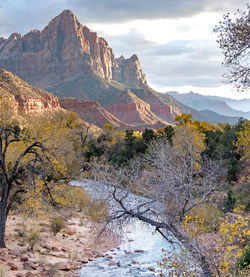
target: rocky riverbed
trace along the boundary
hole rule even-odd
[[[105,253],[105,256],[92,261],[85,265],[83,267],[80,271],[81,277],[89,276],[90,277],[97,277],[102,276],[106,277],[115,276],[123,277],[149,276],[157,276],[149,267],[157,267],[157,261],[161,261],[162,249],[169,250],[173,249],[173,245],[169,244],[161,235],[155,232],[155,228],[139,221],[140,220],[133,220],[124,225],[119,231],[122,237],[122,242],[118,249],[113,249]],[[70,183],[74,186],[79,186],[84,188],[92,197],[100,199],[109,199],[109,207],[114,210],[118,208],[115,202],[110,199],[110,192],[112,188],[90,180],[84,180],[82,181],[73,181]],[[132,194],[129,197],[129,202],[132,206],[142,198]],[[159,203],[154,204],[159,206]]]

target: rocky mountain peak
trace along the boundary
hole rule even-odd
[[[137,55],[135,54],[134,54],[128,59],[131,61],[135,61],[133,62],[139,61],[139,59]]]
[[[72,31],[76,29],[77,25],[80,25],[80,23],[72,12],[73,11],[68,10],[64,10],[63,12],[51,20],[47,26],[44,30],[45,31],[49,29],[54,29],[59,27],[59,26],[61,27],[63,31],[67,31],[68,29],[72,30]]]
[[[125,60],[125,58],[122,54],[120,57],[115,59],[116,63],[119,65],[121,65]]]
[[[120,58],[116,59],[117,64],[119,65],[117,74],[114,77],[115,80],[122,83],[131,88],[146,88],[148,87],[145,75],[142,71],[142,70],[138,56],[134,54],[130,58],[126,59],[122,56]]]
[[[16,33],[12,33],[8,38],[8,40],[16,40],[22,37],[23,36],[19,33],[15,32]]]
[[[80,75],[91,72],[108,81],[116,81],[121,82],[130,87],[144,87],[147,85],[145,76],[142,72],[138,58],[135,54],[129,59],[125,59],[123,56],[116,60],[113,51],[104,38],[98,37],[97,33],[91,31],[80,23],[71,10],[64,10],[63,12],[50,21],[48,25],[41,31],[35,30],[23,36],[14,32],[7,40],[0,37],[0,67],[4,68],[18,75],[25,80],[43,89],[50,89],[54,86]],[[84,89],[79,88],[79,93]]]

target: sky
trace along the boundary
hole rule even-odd
[[[134,54],[138,55],[147,80],[151,87],[160,92],[175,91],[182,93],[187,93],[191,91],[202,94],[223,96],[237,99],[244,98],[250,98],[250,91],[240,93],[234,90],[232,85],[224,84],[222,76],[225,70],[222,66],[223,56],[216,40],[217,36],[213,31],[214,26],[222,19],[223,15],[228,12],[232,13],[239,9],[245,9],[247,0],[47,0],[0,0],[0,37],[7,37],[14,32],[25,34],[33,29],[42,30],[51,19],[66,9],[72,10],[80,22],[106,39],[110,46],[114,50],[116,57],[123,55],[127,58]]]

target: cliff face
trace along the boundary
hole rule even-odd
[[[92,72],[104,79],[108,81],[114,80],[126,83],[135,87],[146,86],[145,75],[142,73],[138,58],[134,55],[129,59],[124,59],[121,63],[116,61],[112,50],[104,39],[98,37],[96,33],[90,31],[86,26],[82,26],[73,13],[69,10],[65,10],[51,21],[42,31],[34,30],[23,36],[15,32],[7,39],[0,38],[0,67],[9,70],[18,75],[26,81],[44,89],[49,88],[77,75]]]
[[[183,113],[188,113],[191,111],[190,110],[183,106],[184,107],[179,107],[174,103],[170,101],[172,100],[162,98],[158,93],[150,89],[140,89],[136,90],[132,90],[137,97],[150,104],[151,110],[154,114],[155,114],[160,118],[165,121],[172,124],[175,124],[175,117]]]
[[[0,69],[0,99],[10,99],[15,109],[16,110],[12,112],[17,112],[25,114],[29,113],[42,114],[56,111],[60,109],[58,98],[49,93],[37,88],[32,86],[25,82],[15,75],[5,70]]]
[[[105,124],[110,124],[115,127],[120,127],[124,128],[129,127],[129,125],[121,121],[105,109],[101,107],[99,103],[94,101],[86,101],[82,99],[60,99],[60,104],[62,108],[72,111],[78,114],[80,118],[81,118],[90,123],[92,123],[102,128]]]
[[[138,56],[137,55],[133,55],[128,59],[126,59],[122,56],[116,60],[118,66],[114,69],[113,80],[117,81],[124,84],[130,88],[143,88],[147,87],[147,83],[145,75],[142,71]]]
[[[106,109],[122,121],[128,124],[142,125],[146,125],[150,126],[159,124],[162,126],[166,125],[167,123],[151,111],[150,104],[137,97],[131,90],[126,90],[128,91],[123,92],[113,105],[106,107]]]

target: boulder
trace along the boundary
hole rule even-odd
[[[59,270],[66,271],[70,271],[71,267],[72,266],[68,263],[64,262],[59,262],[55,263],[55,265]]]
[[[111,261],[110,261],[108,265],[110,266],[119,265],[120,265],[120,262],[118,261],[113,261],[115,260]]]
[[[133,251],[136,253],[143,253],[145,251],[141,249],[137,249]]]
[[[20,258],[21,262],[25,262],[29,260],[29,257],[27,255],[23,254],[23,256],[22,254]]]

